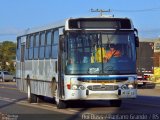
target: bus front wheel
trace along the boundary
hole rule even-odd
[[[122,100],[110,100],[110,105],[113,107],[120,107],[122,103]]]
[[[67,107],[65,106],[67,106],[65,101],[64,100],[60,100],[57,102],[56,103],[58,109],[63,109]]]
[[[56,105],[58,109],[63,109],[67,107],[66,101],[59,99],[58,92],[57,88],[55,91],[55,99]]]

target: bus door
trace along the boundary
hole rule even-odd
[[[60,38],[59,42],[60,40],[59,45],[59,54],[61,55],[58,55],[58,79],[59,93],[59,97],[62,98],[63,98],[64,94],[64,59],[65,61],[64,55],[65,57],[64,52],[64,36],[60,36],[59,40]]]

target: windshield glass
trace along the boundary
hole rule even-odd
[[[67,42],[67,54],[66,73],[69,74],[109,74],[107,75],[114,74],[127,74],[136,73],[135,65],[136,63],[136,52],[135,47],[134,36],[133,32],[121,33],[71,33],[68,35]]]

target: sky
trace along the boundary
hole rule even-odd
[[[98,16],[99,14],[100,13],[91,12],[91,9],[101,9],[106,10],[110,9],[112,11],[109,13],[104,13],[107,15],[113,15],[116,17],[126,17],[131,18],[134,24],[135,28],[137,28],[138,29],[140,38],[160,38],[160,0],[0,0],[0,42],[3,41],[9,40],[10,41],[16,41],[16,36],[19,32],[28,28],[31,28],[43,26],[52,23],[63,20],[64,19],[72,17],[77,17]]]

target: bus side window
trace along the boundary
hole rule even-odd
[[[26,43],[25,56],[25,60],[28,60],[29,56],[28,57],[29,53],[29,36],[25,37],[28,39],[26,39]]]
[[[17,38],[17,51],[16,56],[18,61],[20,61],[20,52],[21,42],[21,38],[19,38],[21,37]]]
[[[40,46],[39,57],[40,59],[44,59],[44,52],[45,48],[44,50],[45,46],[45,33],[44,32],[40,34]]]
[[[39,34],[38,32],[35,36],[35,40],[34,49],[34,59],[38,59],[38,55],[39,47]]]
[[[50,58],[51,54],[51,31],[48,31],[46,35],[46,43],[45,56],[46,59]]]
[[[33,48],[34,36],[32,34],[29,38],[29,59],[32,60],[33,58]]]
[[[59,38],[59,34],[58,30],[54,30],[56,31],[52,32],[52,58],[53,58],[57,59],[58,55],[58,44]]]

